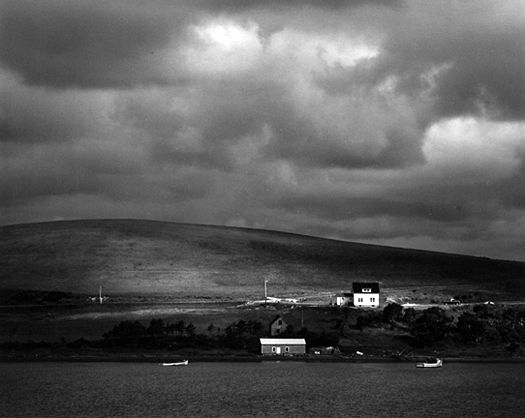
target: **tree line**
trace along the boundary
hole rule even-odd
[[[451,312],[438,307],[433,307],[420,311],[410,308],[404,309],[400,304],[392,303],[386,306],[382,312],[371,312],[358,316],[356,322],[356,328],[362,330],[366,327],[388,324],[393,328],[399,327],[408,331],[411,337],[411,344],[417,347],[433,347],[441,343],[473,345],[482,344],[504,344],[510,352],[517,351],[525,341],[525,310],[513,308],[503,308],[485,304],[475,305],[472,310],[463,312],[456,318]]]
[[[207,328],[207,333],[196,333],[196,327],[191,323],[186,323],[181,320],[174,323],[166,322],[162,319],[152,319],[146,327],[141,322],[125,320],[116,325],[109,331],[103,335],[103,341],[106,346],[120,347],[127,346],[155,348],[168,348],[172,349],[187,348],[199,348],[203,349],[220,348],[242,350],[250,352],[260,352],[260,343],[259,338],[268,336],[267,328],[260,321],[252,320],[239,320],[229,325],[222,330],[211,323]],[[336,333],[318,332],[313,332],[304,327],[296,331],[290,326],[287,331],[279,336],[283,338],[305,338],[307,342],[307,347],[320,345],[329,346],[336,346],[340,338]]]

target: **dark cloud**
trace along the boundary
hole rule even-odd
[[[490,14],[499,12],[495,4],[495,9],[488,8],[487,14],[469,15],[467,9],[459,16],[448,18],[448,14],[437,11],[434,22],[425,16],[414,15],[393,20],[390,34],[384,46],[384,51],[380,56],[368,75],[380,80],[393,76],[398,77],[398,86],[399,92],[416,96],[429,89],[435,99],[434,118],[473,114],[482,114],[487,111],[493,118],[521,120],[525,114],[525,73],[521,70],[525,61],[525,48],[524,44],[525,32],[523,22],[518,19],[498,19]],[[432,82],[428,77],[435,71]]]
[[[2,44],[0,51],[0,60],[8,68],[21,75],[27,84],[60,87],[121,87],[165,82],[165,76],[162,72],[162,52],[169,42],[173,31],[177,28],[176,22],[177,16],[163,15],[154,7],[149,10],[138,2],[74,2],[55,0],[37,2],[21,0],[3,2],[0,11],[0,36]]]
[[[276,134],[275,141],[266,149],[270,156],[289,159],[303,166],[319,168],[325,167],[356,168],[386,168],[401,167],[422,162],[422,156],[420,146],[421,140],[420,132],[410,124],[411,120],[400,120],[398,126],[371,126],[366,130],[352,123],[348,124],[348,131],[344,134],[332,131],[326,126],[324,130],[317,128],[306,116],[294,119],[293,111],[276,113],[276,120],[274,126]],[[377,122],[374,118],[370,118],[370,124]]]
[[[81,147],[64,149],[64,145],[58,144],[53,146],[45,145],[37,149],[27,150],[27,146],[17,147],[10,151],[11,156],[9,164],[4,164],[1,171],[0,198],[3,207],[13,207],[25,202],[32,202],[51,197],[83,195],[136,204],[144,200],[160,203],[168,202],[173,203],[199,198],[207,195],[213,187],[213,180],[204,174],[192,169],[181,169],[154,164],[146,168],[140,163],[133,161],[142,153],[132,152],[124,153],[116,147],[112,150],[107,147],[101,149],[100,144],[88,143]]]
[[[275,207],[286,208],[293,211],[301,211],[322,219],[346,220],[355,218],[389,216],[396,218],[419,219],[423,218],[440,222],[452,222],[467,219],[471,214],[470,208],[449,202],[443,202],[418,200],[415,196],[410,199],[404,200],[393,197],[369,197],[365,196],[347,197],[330,194],[320,194],[322,195],[299,196],[287,195],[274,202]]]
[[[250,87],[236,81],[222,83],[218,86],[205,86],[197,88],[165,90],[161,93],[152,96],[136,95],[119,100],[114,116],[120,124],[137,128],[146,139],[153,161],[218,169],[225,171],[234,170],[235,162],[230,149],[247,137],[260,134],[266,119],[260,117],[262,109],[267,105],[256,90],[250,93]],[[181,105],[173,105],[174,101]],[[207,100],[201,100],[204,95]]]
[[[103,94],[88,92],[79,93],[74,96],[60,91],[50,91],[46,89],[34,89],[19,85],[7,76],[0,80],[2,84],[0,88],[0,141],[25,142],[55,142],[70,141],[91,134],[100,130],[100,121],[104,119],[104,110],[106,106]],[[97,120],[97,124],[92,123]]]
[[[418,4],[414,2],[406,5],[402,12],[369,16],[365,19],[369,25],[384,33],[384,41],[376,59],[362,62],[351,68],[336,67],[316,78],[317,84],[331,94],[347,95],[357,91],[365,95],[371,95],[376,87],[393,82],[398,95],[407,95],[424,107],[424,112],[420,112],[420,121],[425,126],[444,117],[452,117],[460,115],[486,115],[497,120],[522,120],[525,116],[525,72],[521,70],[525,61],[525,28],[519,14],[523,12],[522,7],[516,8],[511,1],[504,7],[495,3],[473,10],[465,4],[456,4],[451,10],[435,4]],[[420,102],[423,96],[427,102]]]
[[[471,113],[480,114],[487,109],[495,118],[502,119],[521,120],[525,115],[525,72],[519,70],[525,61],[525,47],[522,41],[525,37],[525,29],[505,34],[497,34],[492,38],[477,34],[475,39],[465,39],[463,48],[458,48],[457,53],[454,57],[455,61],[451,69],[443,75],[438,84],[435,93],[438,99],[437,110],[441,116],[451,116]]]
[[[370,6],[379,6],[398,7],[402,2],[402,0],[289,0],[287,1],[275,0],[199,0],[195,3],[201,7],[213,10],[227,10],[233,12],[250,9],[263,9],[267,8],[276,9],[293,9],[308,6],[324,9],[339,9],[360,7],[365,5]]]

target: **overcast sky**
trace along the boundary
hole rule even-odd
[[[354,241],[525,260],[525,2],[521,0],[418,0],[181,0],[48,1],[2,0],[0,4],[0,223],[7,224],[66,219],[99,218],[133,218],[265,228]]]

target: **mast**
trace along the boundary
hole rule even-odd
[[[267,300],[267,284],[268,280],[265,280],[264,283],[264,289],[265,299],[265,303]]]
[[[103,303],[102,292],[102,287],[100,284],[99,289],[99,301],[101,305]]]

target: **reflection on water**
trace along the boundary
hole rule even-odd
[[[34,363],[0,364],[2,383],[0,416],[21,416],[25,417],[115,416],[137,417],[158,416],[314,416],[425,417],[520,416],[525,409],[525,364],[448,364],[437,370],[416,369],[413,364],[399,363],[377,364],[266,362],[262,363],[191,363],[186,367],[164,367],[149,363]]]

